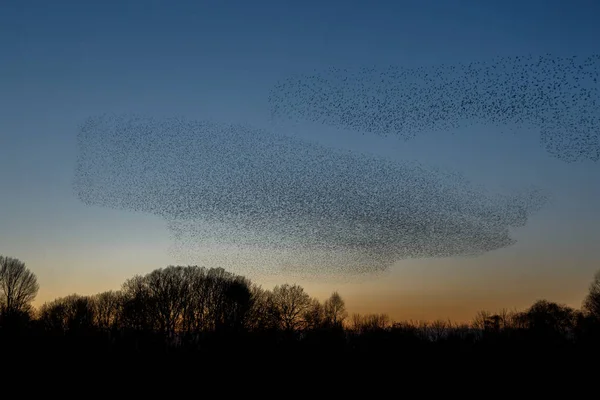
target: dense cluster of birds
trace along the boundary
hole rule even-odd
[[[598,161],[600,157],[600,55],[585,57],[558,57],[548,54],[543,56],[521,56],[500,58],[486,62],[414,68],[401,67],[346,69],[335,68],[292,77],[279,82],[272,89],[269,99],[272,117],[276,119],[306,120],[350,130],[386,136],[397,135],[405,139],[436,130],[451,132],[474,123],[501,125],[508,130],[527,126],[539,129],[542,146],[555,157],[568,162],[585,160]]]
[[[87,119],[78,132],[79,153],[74,183],[78,198],[86,204],[155,214],[166,220],[175,240],[174,249],[181,255],[188,252],[248,261],[247,269],[264,268],[325,272],[354,273],[380,271],[399,259],[418,257],[438,257],[480,254],[514,244],[510,229],[524,225],[531,213],[539,209],[548,199],[543,191],[533,188],[509,195],[491,193],[471,183],[460,174],[427,167],[417,162],[398,162],[334,148],[246,126],[173,118],[157,119],[127,115],[103,115]]]

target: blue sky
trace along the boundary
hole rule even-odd
[[[75,292],[85,294],[117,287],[125,278],[175,262],[167,251],[171,242],[165,221],[150,215],[83,206],[74,195],[71,183],[75,167],[77,127],[86,117],[106,112],[209,118],[226,122],[245,122],[269,128],[267,96],[273,84],[289,75],[332,66],[348,67],[397,64],[407,66],[465,62],[525,54],[586,55],[600,52],[599,3],[592,0],[560,1],[294,1],[54,1],[0,0],[0,254],[18,257],[37,273],[41,284],[40,301]],[[479,126],[457,131],[454,135],[432,134],[406,142],[309,125],[276,129],[329,144],[373,153],[394,159],[416,158],[424,162],[457,169],[475,181],[499,189],[535,183],[553,192],[554,202],[532,218],[527,226],[514,232],[519,244],[473,259],[442,259],[399,262],[386,277],[359,284],[300,282],[318,297],[338,288],[347,298],[350,308],[358,311],[381,310],[399,318],[464,317],[480,307],[525,306],[541,296],[578,306],[593,272],[599,268],[600,251],[594,244],[600,236],[600,165],[591,161],[568,165],[549,156],[538,144],[535,130],[512,136],[500,133],[496,126]],[[276,283],[265,276],[266,287]]]

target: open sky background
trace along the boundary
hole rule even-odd
[[[487,60],[500,56],[552,53],[561,56],[600,54],[600,3],[594,0],[410,1],[127,1],[57,1],[0,0],[0,254],[20,258],[37,274],[41,287],[37,303],[72,293],[89,294],[118,287],[126,278],[174,263],[168,248],[172,242],[164,220],[154,216],[83,205],[75,196],[72,186],[77,149],[76,138],[78,125],[89,116],[107,112],[207,118],[225,122],[247,122],[270,129],[267,95],[278,79],[317,68],[386,65],[414,66]],[[567,164],[549,156],[539,144],[536,132],[530,129],[508,136],[494,126],[479,126],[454,132],[425,135],[411,141],[340,132],[319,126],[276,127],[281,133],[297,135],[341,147],[374,153],[393,159],[417,159],[428,164],[454,168],[476,182],[500,189],[536,184],[553,192],[553,202],[531,218],[526,227],[514,231],[518,244],[474,258],[403,260],[381,277],[361,282],[298,281],[311,295],[323,298],[336,289],[343,295],[351,312],[385,312],[398,319],[470,318],[478,309],[523,308],[541,297],[579,307],[594,272],[600,268],[600,163],[586,162]],[[267,288],[284,281],[265,276],[257,281]]]

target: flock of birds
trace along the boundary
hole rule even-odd
[[[165,219],[174,237],[173,251],[180,260],[202,259],[204,263],[233,263],[250,275],[260,269],[271,273],[290,272],[347,275],[382,271],[401,258],[471,256],[512,245],[510,229],[525,225],[530,215],[547,203],[548,195],[537,187],[510,195],[491,193],[469,181],[459,173],[429,168],[417,162],[394,162],[241,125],[231,125],[177,118],[157,119],[128,115],[103,115],[87,119],[78,133],[79,154],[74,183],[79,199],[86,204],[155,214]],[[566,59],[547,56],[505,58],[494,62],[409,70],[395,67],[352,71],[336,69],[290,79],[275,85],[268,100],[274,117],[298,118],[379,135],[398,135],[405,138],[437,129],[452,130],[471,122],[539,125],[543,146],[556,157],[566,161],[599,160],[598,68],[600,56]]]
[[[584,160],[598,161],[600,157],[600,55],[564,58],[547,55],[537,56],[503,57],[492,61],[409,69],[395,66],[384,68],[341,69],[337,68],[291,77],[275,85],[269,97],[272,117],[277,119],[306,120],[351,130],[385,136],[396,135],[404,139],[436,130],[450,132],[473,123],[483,123],[499,125],[508,130],[520,129],[524,125],[539,128],[541,143],[553,156],[568,162]]]
[[[546,194],[536,189],[513,195],[491,194],[471,183],[459,174],[427,168],[416,162],[396,162],[333,148],[240,125],[229,125],[173,118],[161,120],[124,116],[102,116],[88,119],[79,133],[79,156],[76,179],[79,198],[86,204],[152,213],[166,219],[176,241],[178,254],[196,249],[195,257],[225,244],[228,253],[255,254],[254,259],[264,269],[275,262],[283,268],[316,272],[320,270],[355,273],[383,270],[399,259],[414,257],[440,257],[479,254],[513,244],[508,228],[524,226],[530,213],[539,209],[546,200]],[[256,254],[265,256],[257,261]]]

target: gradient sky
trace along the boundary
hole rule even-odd
[[[37,274],[41,287],[37,303],[72,293],[89,294],[118,287],[126,278],[174,263],[168,250],[171,242],[165,221],[155,216],[82,205],[73,193],[72,182],[77,152],[75,139],[78,125],[88,116],[107,112],[204,118],[269,127],[267,95],[272,85],[290,74],[335,66],[347,67],[398,64],[413,66],[486,60],[500,56],[553,53],[558,56],[599,54],[600,4],[594,0],[410,1],[172,1],[56,1],[2,0],[0,8],[0,254],[17,257]],[[399,262],[385,275],[362,283],[299,281],[310,294],[322,298],[337,289],[345,298],[350,312],[385,312],[398,319],[470,318],[478,309],[523,308],[541,297],[579,307],[594,272],[600,268],[600,163],[586,162],[567,164],[549,156],[538,144],[537,132],[525,129],[516,135],[502,134],[496,126],[478,126],[448,134],[424,135],[410,142],[349,133],[342,136],[333,129],[317,126],[279,129],[333,145],[379,154],[392,159],[415,158],[424,162],[458,170],[474,181],[498,189],[535,184],[553,192],[553,202],[531,218],[526,227],[513,231],[518,244],[474,258],[408,260]],[[258,281],[267,288],[283,281],[265,276]]]

